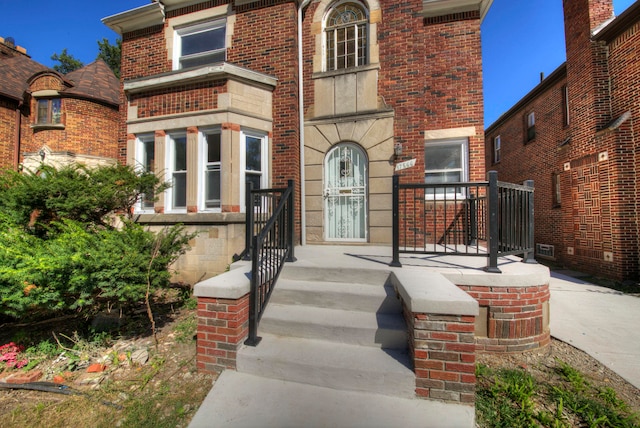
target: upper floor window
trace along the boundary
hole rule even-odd
[[[535,127],[535,112],[531,112],[526,115],[526,134],[525,143],[531,141],[535,138],[536,134]]]
[[[501,159],[501,136],[499,135],[494,138],[493,145],[493,163],[499,163]]]
[[[226,57],[226,48],[225,44],[226,36],[226,20],[222,19],[181,28],[176,30],[174,46],[174,69],[180,69],[193,67],[225,61]]]
[[[366,9],[358,3],[348,2],[340,3],[331,9],[326,19],[325,25],[326,47],[326,68],[328,71],[342,69],[359,66],[367,64],[367,47],[368,43],[367,30],[367,25],[368,19]]]
[[[425,143],[425,183],[430,184],[455,183],[463,182],[468,178],[467,155],[467,139],[461,140],[457,139],[432,142]],[[440,187],[432,189],[426,189],[426,198],[452,197],[464,197],[464,189],[457,187]]]
[[[62,123],[62,102],[60,98],[53,98],[51,99],[37,99],[36,125],[58,125]]]

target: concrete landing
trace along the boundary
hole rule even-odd
[[[426,428],[475,427],[474,407],[417,399],[406,399],[362,392],[342,391],[315,386],[264,378],[228,370],[219,377],[189,426],[193,428],[206,427],[263,428],[336,427],[346,428],[357,427],[370,428],[383,427]]]

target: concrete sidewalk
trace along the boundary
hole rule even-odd
[[[550,310],[551,314],[550,325],[552,336],[569,344],[587,353],[621,376],[636,387],[640,389],[640,298],[624,294],[615,290],[591,284],[573,276],[576,273],[568,272],[569,276],[559,272],[551,272],[550,287]]]

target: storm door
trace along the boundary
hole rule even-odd
[[[327,154],[324,167],[324,219],[325,239],[335,241],[366,241],[367,237],[367,165],[368,161],[364,152],[361,148],[353,144],[338,144]]]

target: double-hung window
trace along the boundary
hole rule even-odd
[[[136,144],[136,154],[135,154],[137,165],[135,167],[145,173],[155,173],[155,139],[153,134],[138,136]],[[139,206],[139,211],[153,211],[154,207],[154,197],[153,193],[148,192],[142,195]]]
[[[243,165],[242,193],[244,201],[244,192],[247,183],[252,183],[254,189],[260,189],[267,188],[269,184],[268,179],[268,159],[267,136],[256,133],[251,133],[243,132],[241,138],[241,143],[243,148],[241,161]]]
[[[468,175],[467,158],[468,144],[466,139],[449,140],[431,141],[425,144],[425,184],[441,184],[463,182],[467,180]],[[464,189],[460,187],[452,187],[439,186],[426,189],[425,197],[435,199],[445,198],[464,197],[465,193]]]
[[[174,48],[174,69],[181,69],[199,66],[226,61],[226,48],[225,44],[226,34],[226,19],[211,21],[177,29],[175,33]]]
[[[367,64],[368,26],[368,19],[366,9],[357,2],[346,2],[339,4],[330,10],[325,22],[326,66],[327,71],[343,69]]]
[[[169,210],[186,210],[187,182],[187,137],[185,133],[179,134],[172,134],[168,135],[167,166],[168,175],[171,181],[171,187],[168,192],[169,198]]]
[[[217,131],[204,131],[201,138],[202,146],[201,155],[203,174],[202,178],[204,199],[202,207],[206,210],[221,210],[221,133]]]
[[[51,99],[37,99],[36,125],[59,125],[62,121],[62,102],[60,98],[53,98]]]
[[[493,145],[493,163],[499,163],[501,159],[501,136],[499,135],[494,138]]]

